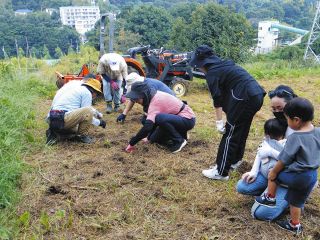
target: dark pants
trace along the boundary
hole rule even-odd
[[[227,116],[226,131],[222,138],[220,143],[216,160],[217,165],[219,174],[223,176],[227,176],[231,165],[241,160],[244,154],[245,147],[251,124],[253,118],[257,111],[259,111],[263,103],[263,95],[258,95],[250,98],[249,100],[245,101],[234,99],[231,100],[229,109],[226,114]]]
[[[161,113],[156,116],[155,121],[155,128],[153,132],[149,135],[149,139],[151,142],[155,142],[160,144],[162,145],[166,145],[168,141],[172,140],[172,144],[175,144],[182,143],[184,139],[187,139],[187,131],[192,129],[194,127],[195,123],[195,118],[189,119],[177,115]]]
[[[300,172],[283,172],[285,171],[280,172],[278,176],[277,177],[277,182],[280,183],[286,184],[288,187],[288,191],[285,197],[285,198],[289,203],[289,204],[294,206],[298,208],[303,208],[305,203],[313,188],[317,180],[317,170],[306,170],[308,171]]]

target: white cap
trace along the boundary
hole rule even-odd
[[[111,70],[114,71],[119,71],[120,69],[120,62],[116,59],[109,59],[108,62],[109,65]]]
[[[126,78],[125,77],[127,91],[129,92],[131,89],[132,84],[136,82],[143,82],[145,78],[142,76],[141,76],[135,72],[130,73]]]

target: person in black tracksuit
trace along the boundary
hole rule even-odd
[[[245,70],[230,60],[223,60],[215,55],[212,49],[206,45],[202,45],[197,48],[192,57],[189,64],[198,68],[205,73],[208,87],[213,99],[213,102],[216,113],[216,123],[217,129],[223,136],[220,143],[216,160],[216,165],[210,169],[202,171],[203,175],[209,178],[219,180],[229,180],[228,173],[232,165],[235,166],[241,161],[244,154],[246,140],[248,136],[252,120],[257,111],[259,111],[263,103],[263,99],[266,94],[264,90],[252,76]],[[226,115],[226,124],[223,123],[222,116],[222,110]]]

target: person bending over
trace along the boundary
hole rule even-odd
[[[147,113],[146,121],[140,131],[129,141],[129,145],[125,148],[126,152],[131,152],[134,150],[134,146],[141,140],[147,137],[151,143],[158,143],[168,147],[172,153],[178,153],[187,143],[187,132],[193,128],[195,124],[195,116],[191,108],[186,104],[177,98],[164,92],[157,91],[153,88],[151,88],[144,82],[137,82],[132,85],[131,91],[127,93],[127,96],[130,100],[143,106],[144,109]]]
[[[214,53],[211,47],[203,45],[197,48],[189,64],[200,69],[205,74],[208,87],[212,97],[216,116],[216,122],[217,130],[223,135],[221,140],[216,158],[216,164],[211,169],[203,170],[202,173],[205,177],[216,180],[229,180],[228,174],[231,167],[235,168],[242,160],[248,135],[253,118],[257,111],[259,111],[263,103],[265,92],[255,79],[244,69],[230,60],[223,60]],[[226,113],[227,121],[225,125],[222,116],[222,112]]]
[[[175,96],[175,94],[167,85],[160,81],[156,79],[148,78],[146,78],[134,72],[129,74],[125,80],[126,80],[126,88],[128,93],[129,91],[130,93],[132,84],[136,82],[144,82],[150,87],[155,89],[155,90],[164,92],[169,94],[173,96]],[[129,99],[126,103],[126,106],[123,112],[118,116],[116,121],[119,122],[123,123],[125,120],[127,115],[134,105],[134,102]],[[144,123],[146,118],[146,114],[144,114],[142,118],[141,122]]]

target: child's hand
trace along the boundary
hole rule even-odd
[[[277,178],[277,174],[271,169],[269,172],[268,176],[268,180],[273,181]]]
[[[243,180],[248,183],[252,183],[253,182],[256,180],[256,174],[255,174],[251,172],[247,172],[242,175],[242,180]]]

